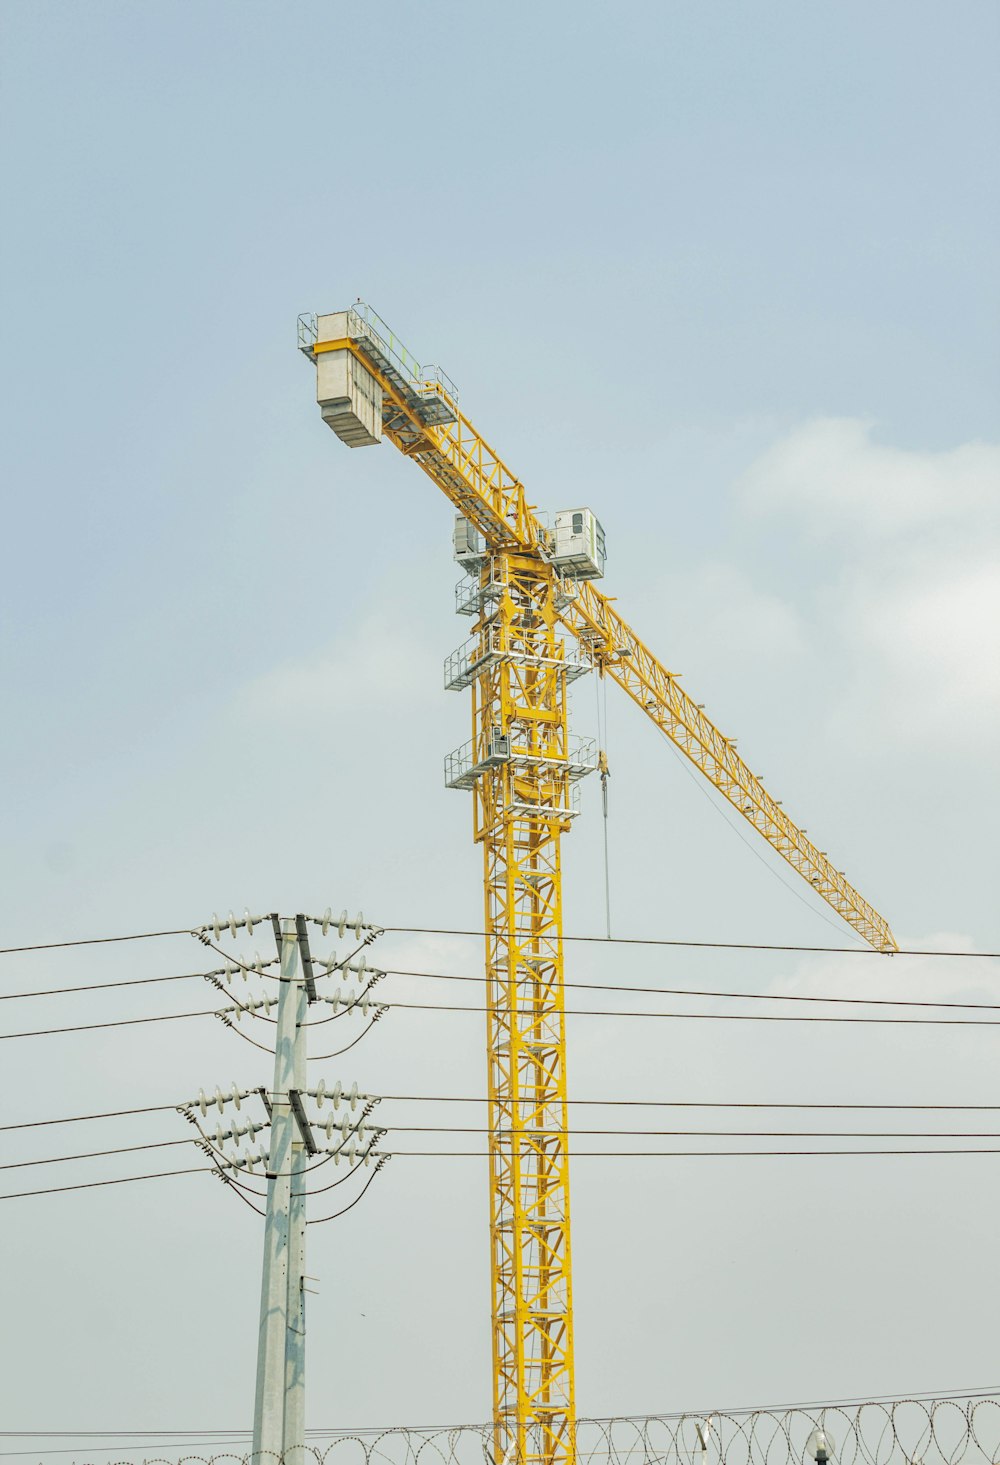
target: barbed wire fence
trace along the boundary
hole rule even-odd
[[[822,1429],[831,1442],[830,1465],[1000,1465],[1000,1390],[985,1396],[866,1403],[578,1420],[576,1458],[579,1465],[812,1465],[806,1442],[816,1429]],[[492,1427],[467,1425],[450,1428],[387,1428],[349,1432],[310,1431],[314,1440],[292,1458],[236,1452],[174,1455],[130,1454],[105,1465],[196,1465],[518,1465],[514,1460],[496,1460]],[[82,1451],[76,1465],[85,1465]]]

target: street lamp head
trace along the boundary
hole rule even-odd
[[[806,1441],[805,1452],[819,1465],[825,1465],[833,1457],[835,1450],[835,1444],[832,1436],[823,1428],[815,1428]]]

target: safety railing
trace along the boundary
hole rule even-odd
[[[358,302],[348,311],[348,326],[351,337],[367,339],[412,392],[419,397],[428,399],[443,398],[457,413],[459,400],[457,389],[450,377],[437,365],[422,365],[395,335],[385,321],[366,303]]]

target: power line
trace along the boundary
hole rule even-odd
[[[14,1000],[53,995],[62,995],[90,991],[137,986],[201,978],[224,974],[223,969],[211,973],[199,972],[167,975],[158,977],[136,978],[72,986],[54,989],[37,989],[25,992],[0,994],[0,1000]]]
[[[552,939],[557,941],[606,945],[631,945],[673,947],[696,949],[842,954],[888,957],[909,956],[961,958],[1000,958],[1000,951],[977,952],[907,948],[884,952],[867,946],[838,947],[771,943],[729,942],[681,939],[591,936],[563,934]],[[500,934],[477,929],[406,927],[384,926],[382,930],[388,933],[479,937]]]
[[[70,1116],[52,1119],[30,1121],[0,1126],[0,1132],[104,1119],[171,1110],[176,1110],[177,1104],[161,1104],[114,1111],[105,1111],[89,1114]]]
[[[877,1156],[976,1155],[1000,1155],[1000,1148],[955,1148],[907,1149],[872,1149],[800,1150],[784,1149],[762,1150],[735,1150],[583,1151],[577,1150],[565,1152],[570,1159],[701,1158],[821,1157]],[[489,1158],[488,1151],[405,1151],[392,1149],[392,1156],[402,1158],[473,1158],[485,1160]]]
[[[569,1098],[566,1102],[571,1106],[691,1108],[874,1111],[985,1112],[1000,1111],[1000,1104],[936,1104],[877,1103],[869,1104],[832,1102],[799,1102],[677,1100],[603,1099],[579,1099]],[[487,1097],[411,1095],[397,1095],[385,1094],[380,1096],[384,1102],[404,1101],[417,1102],[487,1104]]]
[[[978,1011],[1000,1011],[1000,1003],[959,1002],[944,1000],[831,996],[667,987],[659,987],[575,981],[566,981],[561,984],[564,990],[599,991],[653,995],[700,997],[744,1001],[833,1004]],[[226,975],[224,968],[209,972],[195,972],[152,977],[127,979],[50,989],[42,989],[0,994],[0,1001],[121,988]],[[388,968],[384,975],[483,984],[487,979],[486,974],[450,973],[436,971]],[[256,968],[248,967],[233,959],[232,966],[258,974]],[[258,973],[278,981],[272,972]]]
[[[46,1036],[119,1027],[216,1015],[215,1010],[203,1010],[193,1012],[152,1016],[84,1024],[37,1030],[0,1034],[0,1040]]]
[[[194,933],[188,928],[180,928],[172,930],[166,930],[70,940],[26,945],[0,949],[0,955],[46,950],[61,949],[101,944],[121,943],[179,935],[190,935]]]
[[[813,1023],[871,1025],[969,1026],[974,1027],[1000,1026],[1000,1019],[889,1016],[865,1017],[851,1015],[735,1013],[701,1012],[632,1011],[620,1009],[568,1009],[565,1017],[593,1017],[606,1018],[791,1023]],[[160,1015],[0,1034],[0,1041],[115,1028],[127,1026],[219,1015],[214,1008],[185,1013]],[[391,1002],[380,1004],[385,1009],[457,1013],[487,1013],[486,1005]],[[317,1060],[338,1056],[354,1045],[374,1024],[374,1018],[368,1028],[348,1045],[334,1053],[316,1056]],[[535,1016],[531,1009],[522,1008],[512,1012],[511,1016],[529,1018]],[[239,1033],[248,1041],[253,1042],[246,1034]]]
[[[186,1136],[182,1139],[145,1143],[91,1152],[83,1152],[46,1158],[0,1164],[0,1170],[5,1170],[81,1160],[195,1143],[198,1141],[193,1137]]]
[[[517,1138],[530,1141],[541,1136],[601,1137],[631,1139],[654,1138],[843,1139],[937,1139],[946,1140],[969,1139],[1000,1139],[1000,1133],[979,1131],[959,1132],[929,1131],[807,1131],[696,1129],[541,1128],[537,1130],[527,1130],[515,1137],[506,1126],[499,1133],[504,1142]],[[196,1137],[183,1138],[0,1164],[0,1170],[34,1167],[199,1143]],[[388,1134],[418,1133],[491,1135],[489,1127],[436,1125],[419,1126],[390,1124]],[[351,1177],[349,1173],[336,1184]],[[310,1190],[307,1194],[322,1193]]]
[[[880,1112],[1000,1112],[1000,1104],[851,1103],[831,1102],[745,1101],[737,1100],[587,1099],[571,1098],[567,1101],[570,1106],[711,1109]],[[2,1132],[101,1120],[157,1112],[176,1111],[178,1104],[172,1103],[0,1125]],[[419,1102],[486,1105],[487,1096],[425,1095],[399,1095],[387,1094],[381,1096],[384,1102]]]
[[[993,959],[1000,958],[1000,951],[971,952],[967,951],[906,948],[895,951],[879,951],[866,946],[837,947],[778,943],[708,941],[704,940],[573,935],[564,934],[558,939],[564,942],[577,942],[607,945],[638,945],[723,950],[771,951],[828,954],[844,954],[887,957],[908,956]],[[174,936],[196,934],[192,928],[173,929],[69,940],[0,948],[0,955],[128,942]],[[496,934],[474,929],[387,926],[380,928],[387,933],[418,934],[475,937]]]
[[[10,1199],[71,1191],[117,1185],[173,1176],[188,1175],[197,1173],[212,1174],[212,1169],[207,1166],[197,1166],[192,1168],[124,1177],[116,1179],[108,1179],[16,1193],[8,1193],[0,1194],[0,1200]]]
[[[608,1159],[619,1160],[663,1158],[689,1159],[694,1158],[798,1158],[975,1156],[1000,1154],[1000,1148],[942,1148],[901,1148],[786,1149],[634,1150],[574,1150],[565,1152],[570,1159]],[[218,1173],[215,1166],[196,1167],[16,1192],[0,1194],[0,1201],[112,1186],[174,1176]],[[380,1158],[462,1159],[469,1158],[488,1160],[488,1151],[433,1150],[429,1151],[393,1150],[381,1154]]]
[[[862,1397],[850,1397],[723,1407],[715,1406],[649,1415],[624,1414],[595,1417],[578,1417],[578,1425],[644,1422],[656,1420],[706,1418],[712,1415],[741,1415],[811,1408],[862,1407],[867,1404],[934,1403],[938,1401],[992,1399],[1000,1395],[1000,1386],[978,1387],[908,1391]],[[174,1440],[190,1441],[193,1435],[212,1436],[203,1443],[216,1443],[218,1436],[231,1435],[249,1436],[251,1430],[235,1427],[231,1429],[144,1430],[0,1430],[0,1439],[107,1439],[120,1441],[137,1440],[150,1442]],[[315,1427],[306,1430],[307,1436],[324,1438],[406,1432],[423,1435],[444,1430],[490,1430],[490,1424],[468,1422],[464,1424],[443,1424]]]
[[[566,1018],[583,1016],[587,1017],[760,1022],[795,1023],[823,1023],[865,1025],[1000,1026],[1000,1019],[907,1017],[903,1016],[883,1017],[783,1014],[639,1011],[578,1009],[566,1008]],[[483,1013],[489,1011],[485,1006],[452,1004],[425,1004],[401,1002],[383,1004],[394,1010],[409,1010],[472,1013]],[[530,1008],[520,1008],[509,1013],[513,1017],[530,1018],[536,1016]]]
[[[645,995],[673,995],[727,999],[785,1002],[835,1003],[840,1004],[994,1011],[1000,1011],[1000,1004],[904,999],[897,999],[746,992],[712,989],[690,989],[624,985],[620,984],[565,981],[560,984],[564,990],[585,990],[618,992]],[[386,972],[386,976],[401,976],[470,982],[482,984],[487,980],[486,975],[460,974],[390,968]]]
[[[500,1136],[505,1142],[515,1138],[529,1140],[533,1138],[554,1135],[635,1138],[658,1137],[782,1138],[882,1139],[891,1138],[940,1139],[1000,1139],[1000,1133],[989,1132],[843,1131],[762,1131],[703,1129],[672,1129],[552,1128],[541,1125],[537,1130],[526,1129],[514,1135],[508,1126],[501,1126]],[[489,1135],[494,1132],[487,1127],[441,1126],[416,1126],[391,1124],[387,1126],[389,1134],[406,1133],[437,1133]]]

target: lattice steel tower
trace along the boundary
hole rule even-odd
[[[472,739],[445,760],[445,783],[473,791],[475,839],[483,846],[486,944],[495,1465],[560,1465],[575,1461],[575,1416],[560,843],[575,814],[575,781],[598,765],[595,745],[570,739],[566,685],[594,666],[618,683],[719,791],[855,930],[877,949],[896,949],[888,924],[782,810],[721,733],[592,583],[604,572],[603,532],[590,509],[561,510],[549,529],[528,505],[523,486],[460,411],[454,385],[438,368],[419,364],[371,309],[359,302],[348,311],[299,319],[299,347],[317,367],[317,397],[325,422],[350,446],[374,445],[385,436],[429,475],[456,508],[455,556],[469,573],[456,589],[456,609],[475,618],[474,635],[445,662],[446,687],[472,689]]]

